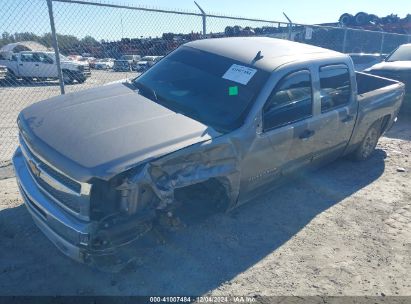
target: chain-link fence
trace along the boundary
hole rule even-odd
[[[296,41],[319,46],[347,53],[374,53],[387,54],[400,45],[411,41],[411,36],[389,33],[368,31],[338,27],[331,27],[285,23],[274,21],[216,15],[199,12],[171,11],[98,2],[67,0],[2,0],[2,9],[0,13],[0,96],[0,166],[8,163],[18,142],[16,120],[18,113],[25,107],[31,104],[60,94],[83,90],[123,79],[134,77],[150,68],[163,57],[183,43],[198,39],[237,36],[265,36]]]

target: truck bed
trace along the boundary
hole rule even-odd
[[[379,89],[398,83],[398,81],[392,80],[385,78],[380,77],[365,73],[360,72],[356,72],[356,76],[357,86],[358,95],[362,95],[370,92]]]
[[[377,121],[381,121],[381,131],[382,133],[391,127],[397,115],[405,93],[405,85],[400,82],[360,72],[356,72],[357,86],[358,94],[357,96],[359,108],[356,122],[350,142],[349,147],[346,152],[348,154],[356,149],[364,137],[369,128]]]

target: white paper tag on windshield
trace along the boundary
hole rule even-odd
[[[233,64],[226,72],[222,77],[224,79],[230,80],[241,84],[246,85],[249,81],[254,75],[257,71],[256,69],[251,68],[235,64]]]

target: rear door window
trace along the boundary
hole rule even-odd
[[[325,66],[320,68],[320,76],[321,110],[322,113],[332,110],[336,108],[342,107],[350,103],[351,95],[351,86],[350,75],[348,67],[344,65],[336,65],[334,66]]]

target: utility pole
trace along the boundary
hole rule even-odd
[[[56,34],[54,19],[53,10],[52,0],[47,0],[47,3],[49,15],[50,24],[52,37],[52,41],[55,54],[55,58],[58,72],[59,81],[61,94],[65,95],[65,90],[63,76],[61,68],[60,57],[58,42]]]
[[[289,27],[288,40],[293,40],[291,39],[292,37],[292,22],[290,18],[284,13],[286,12],[283,12],[283,14],[288,21],[289,22],[288,27]]]
[[[206,34],[206,14],[205,12],[195,0],[194,2],[195,4],[198,8],[202,14],[203,28],[203,35],[205,38]]]

